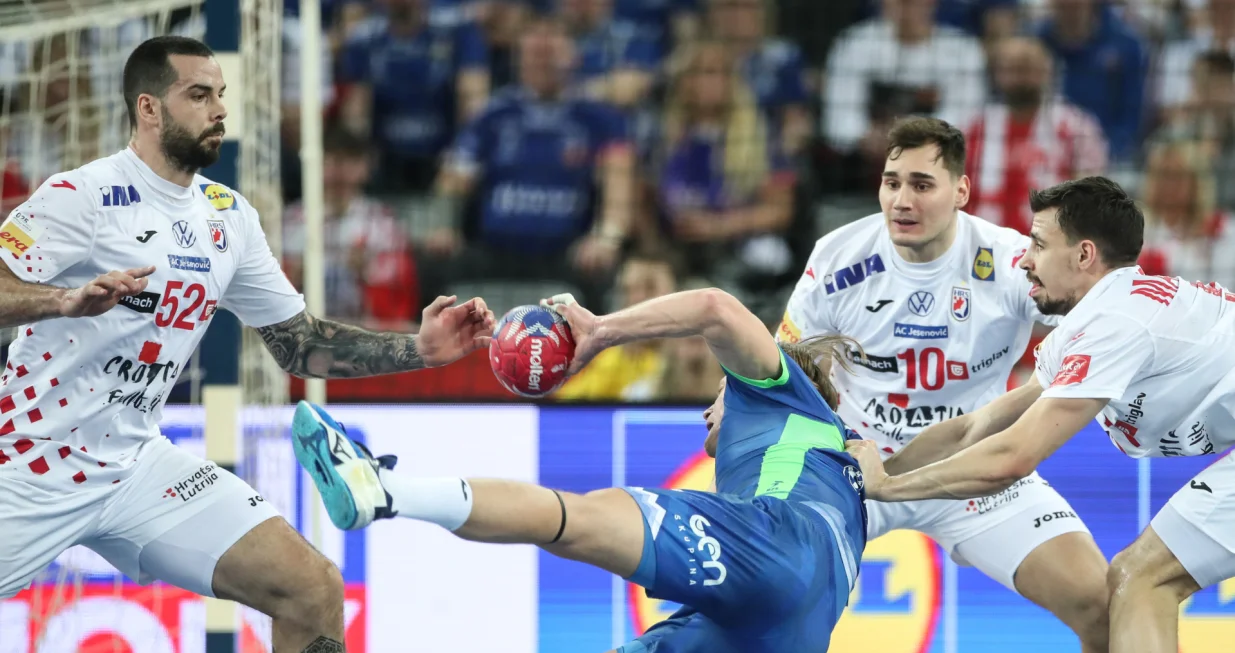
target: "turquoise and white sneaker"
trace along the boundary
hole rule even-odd
[[[320,494],[332,523],[341,530],[354,530],[363,528],[377,519],[393,517],[392,500],[380,481],[378,470],[382,468],[393,469],[397,459],[393,456],[374,457],[363,445],[348,438],[345,429],[321,408],[306,401],[300,401],[296,407],[292,428],[293,447],[298,462],[308,471]]]

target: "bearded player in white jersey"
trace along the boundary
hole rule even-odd
[[[271,253],[254,210],[238,193],[195,173],[218,160],[224,129],[224,79],[210,49],[196,40],[162,36],[139,45],[126,62],[123,85],[132,131],[130,145],[119,153],[50,178],[0,225],[0,326],[20,325],[0,387],[0,600],[15,595],[60,553],[79,543],[93,549],[129,577],[143,584],[158,579],[197,593],[237,601],[273,617],[273,651],[326,653],[344,650],[343,583],[338,568],[316,551],[241,479],[172,445],[158,430],[161,405],[219,307],[227,309],[258,331],[284,370],[300,376],[337,377],[398,372],[445,364],[487,344],[494,318],[479,299],[451,307],[453,298],[440,298],[426,311],[419,336],[374,333],[312,317]]]
[[[970,412],[1004,394],[1012,367],[1026,348],[1034,322],[1054,323],[1039,312],[1029,296],[1030,283],[1014,268],[1030,243],[1026,236],[959,211],[968,202],[969,180],[964,174],[965,144],[963,133],[941,120],[909,117],[890,130],[890,145],[879,196],[883,211],[835,230],[819,240],[805,272],[791,298],[777,337],[790,342],[821,334],[849,334],[860,339],[866,356],[851,355],[853,372],[834,365],[835,382],[841,393],[839,416],[885,457],[899,451],[925,427]],[[867,502],[870,540],[897,528],[920,531],[938,542],[958,563],[970,565],[1056,615],[1079,636],[1086,653],[1107,651],[1107,563],[1081,519],[1057,491],[1031,470],[1015,484],[971,501],[941,500],[906,503]],[[890,472],[898,469],[895,455],[887,462]],[[1040,520],[1043,515],[1066,515],[1064,519]]]
[[[1114,445],[1130,457],[1204,455],[1220,452],[1235,444],[1235,294],[1215,284],[1146,275],[1136,264],[1142,245],[1143,217],[1133,200],[1112,181],[1094,177],[1064,183],[1032,195],[1032,246],[1019,264],[1032,283],[1031,296],[1043,313],[1065,316],[1037,350],[1035,380],[975,412],[928,429],[898,455],[901,474],[888,477],[876,450],[863,443],[852,448],[863,464],[868,494],[885,502],[985,496],[1016,483],[1097,416]],[[1194,593],[1235,575],[1235,458],[1226,455],[1195,477],[1169,500],[1139,537],[1113,559],[1107,580],[1110,591],[1111,652],[1117,653],[1175,653],[1178,649],[1179,604]]]

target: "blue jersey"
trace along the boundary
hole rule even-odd
[[[847,430],[802,370],[782,353],[781,373],[774,379],[747,379],[728,371],[717,451],[717,492],[625,488],[639,505],[645,520],[644,553],[631,581],[645,588],[649,597],[683,603],[684,609],[623,648],[620,653],[823,653],[852,591],[865,544],[866,522],[861,473],[855,460],[843,451]]]
[[[378,15],[359,27],[343,49],[339,63],[341,79],[345,82],[370,84],[373,95],[372,117],[374,137],[385,151],[408,157],[434,158],[449,144],[453,136],[457,111],[456,77],[460,72],[470,69],[488,69],[488,53],[482,36],[475,24],[466,21],[449,24],[430,22],[413,37],[397,37],[389,33],[387,19]]]
[[[779,126],[784,108],[797,105],[805,107],[809,101],[805,80],[801,51],[795,44],[780,39],[769,39],[742,61],[740,68],[744,79],[754,93],[760,107],[773,125]]]
[[[618,69],[635,69],[652,72],[660,62],[662,54],[658,43],[642,34],[632,25],[625,23],[609,22],[602,27],[576,40],[578,63],[575,74],[579,80],[585,81],[604,76]]]
[[[615,0],[613,7],[613,18],[615,22],[627,24],[634,27],[641,36],[652,41],[661,52],[671,52],[673,47],[672,21],[675,16],[684,13],[698,13],[700,6],[699,0]]]
[[[782,353],[782,369],[779,378],[764,380],[746,379],[726,369],[724,411],[719,430],[715,468],[717,492],[747,499],[765,495],[782,499],[809,501],[828,496],[837,489],[836,465],[856,467],[857,463],[844,449],[847,430],[842,421],[827,404],[805,372],[791,359]]]
[[[460,166],[476,169],[481,177],[481,239],[493,246],[543,252],[558,251],[586,232],[592,221],[598,163],[607,149],[629,146],[624,119],[614,108],[592,100],[568,98],[553,102],[539,101],[523,88],[511,87],[497,93],[481,115],[463,130],[455,146],[454,159]]]

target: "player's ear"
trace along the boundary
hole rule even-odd
[[[956,194],[954,200],[955,208],[959,210],[964,208],[968,204],[971,192],[971,183],[968,176],[962,174],[956,186]]]

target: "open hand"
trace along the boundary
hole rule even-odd
[[[428,368],[449,364],[476,350],[489,346],[496,321],[493,313],[481,298],[474,298],[456,307],[457,296],[439,297],[423,311],[421,327],[417,337],[418,352]]]
[[[112,271],[97,277],[81,287],[69,291],[61,297],[59,309],[62,317],[92,317],[100,315],[115,307],[122,298],[136,295],[144,291],[148,285],[148,278],[156,269],[152,266],[122,271]]]
[[[570,375],[577,373],[601,351],[607,347],[598,336],[598,317],[577,303],[571,294],[563,293],[541,301],[541,305],[553,309],[565,318],[570,327],[575,343],[575,354],[568,371]]]

